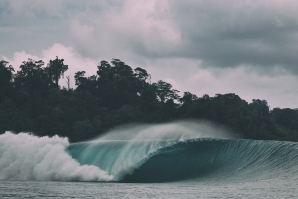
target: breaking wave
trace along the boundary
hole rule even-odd
[[[211,124],[175,123],[160,125],[149,125],[134,127],[123,127],[116,129],[104,136],[92,141],[70,144],[66,138],[54,137],[38,137],[23,133],[17,135],[7,132],[0,136],[0,180],[49,180],[72,181],[107,181],[130,182],[167,182],[187,180],[205,181],[231,180],[268,179],[277,178],[281,179],[296,178],[298,171],[298,143],[288,142],[245,140],[231,137],[228,133],[218,134],[223,129],[213,128]]]
[[[104,171],[95,166],[89,165],[81,165],[68,154],[65,150],[69,143],[67,139],[56,136],[50,138],[48,137],[38,137],[24,133],[21,133],[16,135],[8,132],[0,136],[0,180],[48,180],[71,181],[108,181],[113,179],[113,177],[109,175]]]
[[[225,179],[244,180],[260,178],[264,179],[285,177],[285,173],[288,177],[298,173],[298,147],[296,143],[271,141],[262,141],[235,139],[200,138],[181,141],[160,141],[157,143],[154,141],[148,141],[144,142],[138,141],[129,144],[129,149],[123,150],[128,143],[125,141],[103,142],[91,143],[81,143],[68,146],[69,153],[76,159],[83,164],[95,165],[105,170],[110,174],[114,176],[114,180],[124,182],[165,182],[187,180],[199,180],[204,179],[212,180]]]

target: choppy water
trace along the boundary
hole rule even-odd
[[[0,198],[249,198],[253,199],[258,198],[298,198],[297,187],[297,183],[290,181],[279,181],[278,179],[268,180],[236,183],[221,182],[220,184],[198,183],[116,183],[81,182],[63,182],[43,181],[39,182],[33,181],[0,181]]]
[[[195,128],[182,124],[169,124],[143,128],[136,128],[113,132],[101,138],[87,142],[70,144],[66,138],[54,137],[38,137],[24,133],[16,135],[8,132],[0,136],[0,198],[48,198],[52,197],[69,198],[298,198],[298,144],[291,142],[261,141],[237,139],[226,136],[222,137],[217,135],[212,138],[205,136],[204,132],[209,135],[219,130],[209,128],[203,125]],[[122,137],[126,131],[131,135]]]

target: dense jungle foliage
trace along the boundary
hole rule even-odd
[[[181,97],[178,90],[172,89],[172,85],[161,80],[155,83],[150,82],[151,76],[142,68],[133,69],[118,59],[113,59],[110,63],[102,60],[98,66],[97,74],[85,78],[85,71],[79,71],[74,75],[76,88],[60,88],[59,80],[68,68],[63,59],[57,57],[46,65],[43,61],[35,61],[31,59],[24,61],[17,72],[5,61],[0,61],[0,134],[6,131],[23,132],[32,132],[39,136],[51,136],[56,135],[68,137],[71,142],[76,142],[91,139],[118,125],[132,123],[159,123],[185,119],[200,119],[212,121],[222,125],[245,138],[254,139],[264,139],[298,141],[298,109],[285,109],[275,108],[270,110],[266,100],[254,99],[250,104],[233,93],[225,94],[217,94],[213,97],[206,95],[199,97],[186,91]]]

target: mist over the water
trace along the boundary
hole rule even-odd
[[[133,124],[120,126],[113,129],[109,131],[103,135],[93,141],[108,140],[133,140],[137,141],[152,140],[178,140],[182,141],[186,139],[201,138],[240,138],[233,133],[225,128],[221,126],[211,122],[206,121],[184,120],[186,121],[179,121],[161,124]]]
[[[164,124],[138,124],[121,126],[111,130],[105,134],[89,142],[79,143],[68,147],[68,149],[74,158],[79,160],[81,163],[95,165],[111,174],[116,181],[122,180],[125,176],[131,174],[145,162],[153,156],[160,150],[186,140],[198,138],[234,138],[233,134],[213,123],[202,121],[198,122],[192,121],[178,121]]]

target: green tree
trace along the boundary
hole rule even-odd
[[[144,93],[148,88],[150,84],[150,81],[151,77],[147,72],[146,70],[138,67],[139,68],[134,69],[135,73],[134,73],[136,80],[136,86],[138,95],[143,95]],[[149,79],[149,83],[147,82]]]
[[[160,80],[156,83],[151,84],[155,87],[155,91],[159,101],[163,103],[164,103],[168,100],[172,99],[173,100],[177,100],[179,99],[179,95],[177,93],[180,91],[173,89],[172,90],[172,85],[168,83],[161,80]]]
[[[68,70],[68,65],[65,65],[64,63],[64,59],[58,59],[58,55],[55,60],[50,60],[46,68],[46,71],[49,77],[52,81],[53,87],[58,89],[59,85],[58,83],[61,76],[64,77],[64,72]]]
[[[188,105],[192,103],[193,101],[198,100],[198,97],[196,95],[192,94],[189,92],[184,92],[183,98],[182,96],[179,100],[183,105]]]
[[[145,69],[144,69],[137,67],[138,68],[134,69],[135,73],[137,79],[143,82],[145,82],[150,76]]]
[[[27,60],[29,61],[24,61],[20,67],[21,70],[17,72],[14,83],[16,87],[18,90],[22,90],[25,92],[35,91],[39,92],[43,92],[43,93],[50,88],[50,81],[43,67],[44,63],[42,60],[37,61],[30,59]]]
[[[97,76],[95,75],[89,77],[85,77],[85,71],[79,71],[75,74],[74,79],[75,77],[75,85],[77,85],[77,91],[88,91],[94,95],[96,95],[98,87],[97,78]]]
[[[118,109],[125,105],[136,103],[137,99],[139,98],[138,93],[140,93],[137,79],[131,67],[127,65],[123,62],[118,59],[112,59],[112,65],[105,61],[100,62],[100,66],[99,64],[97,74],[98,75],[97,82],[97,96],[101,99],[103,104],[110,109]]]
[[[11,91],[13,87],[12,80],[13,82],[12,75],[13,77],[13,73],[12,73],[14,70],[11,65],[7,66],[8,62],[4,61],[0,61],[0,92],[1,94],[0,99],[9,94]]]
[[[74,80],[75,78],[75,85],[79,87],[80,86],[85,84],[86,80],[85,73],[87,72],[83,71],[77,71],[79,72],[75,73]]]
[[[271,112],[270,114],[271,114],[275,122],[276,123],[281,126],[285,127],[285,128],[298,131],[298,110],[288,108],[282,109],[278,108],[274,108]]]
[[[74,137],[73,135],[72,141],[79,141],[83,139],[83,140],[87,140],[93,137],[94,135],[94,128],[91,121],[87,119],[83,121],[76,121],[73,128],[74,132]]]
[[[266,100],[253,99],[252,101],[253,102],[248,105],[254,110],[257,111],[258,115],[262,118],[263,117],[269,116],[269,108],[268,104]]]
[[[239,134],[244,138],[255,139],[270,139],[298,141],[298,110],[292,109],[282,109],[276,108],[270,111],[266,100],[255,99],[249,104],[234,93],[222,94],[217,94],[213,97],[206,95],[199,98],[195,95],[187,92],[180,98],[177,90],[173,89],[171,84],[161,81],[151,84],[151,76],[142,68],[133,69],[118,59],[113,59],[110,64],[105,61],[101,61],[96,75],[85,77],[85,71],[78,71],[75,76],[76,89],[60,89],[58,83],[59,79],[68,68],[58,56],[45,67],[43,61],[36,61],[29,59],[21,64],[20,69],[17,73],[13,75],[13,68],[5,61],[0,61],[0,133],[9,130],[17,132],[26,131],[34,132],[37,136],[52,135],[66,136],[72,141],[82,141],[93,138],[117,125],[139,122],[159,123],[186,118],[193,118],[213,121],[222,125]]]

